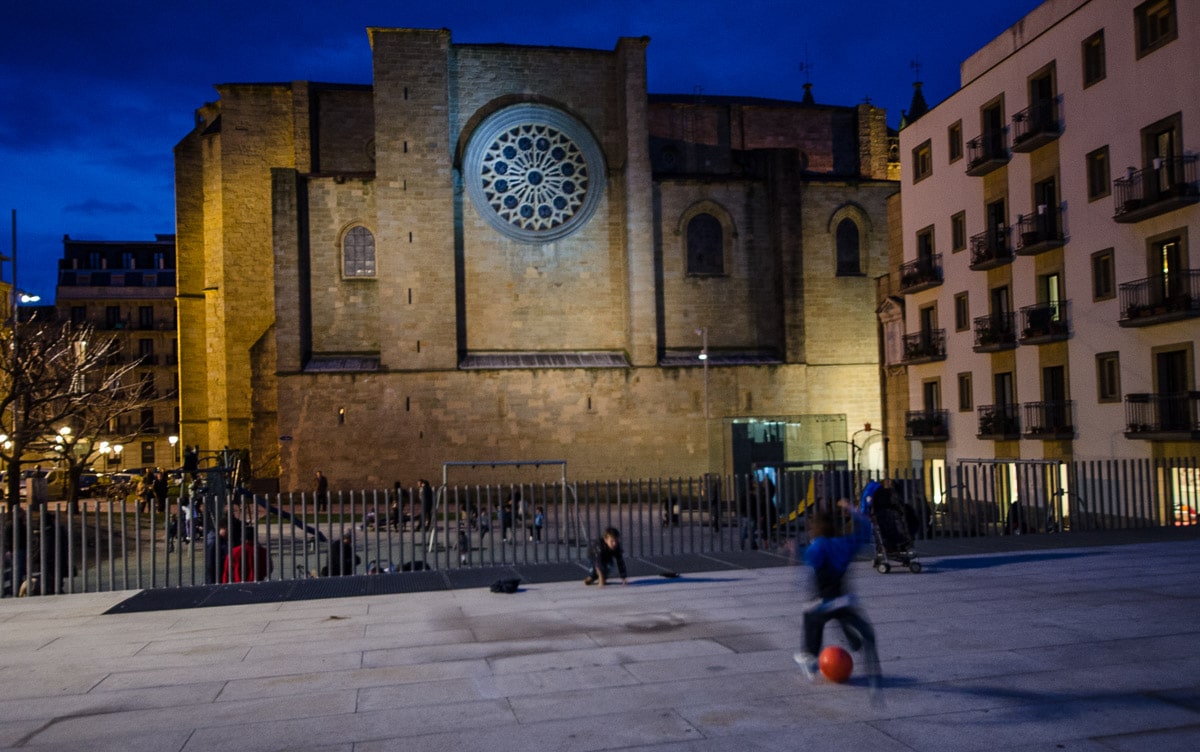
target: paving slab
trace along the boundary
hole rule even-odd
[[[1140,534],[1118,546],[1111,537],[1026,536],[1001,549],[995,541],[950,541],[922,552],[925,572],[878,574],[865,561],[854,564],[853,583],[877,631],[885,679],[881,695],[872,695],[860,673],[843,686],[805,679],[790,657],[800,643],[805,573],[769,551],[638,560],[630,586],[584,587],[575,564],[454,574],[420,572],[424,586],[348,582],[309,591],[304,580],[268,588],[190,593],[175,599],[129,591],[0,601],[0,750],[309,750],[316,752],[423,750],[684,752],[818,750],[1155,750],[1159,752],[1200,749],[1200,578],[1195,575],[1200,547],[1195,535]],[[502,576],[522,576],[518,594],[492,594],[486,585]]]

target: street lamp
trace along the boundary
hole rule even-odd
[[[116,467],[119,468],[121,467],[121,454],[123,450],[123,445],[117,444],[112,447],[112,451],[116,454]]]
[[[108,474],[108,461],[110,446],[108,441],[101,441],[98,446],[100,454],[104,457],[104,473]]]
[[[176,435],[171,435],[168,437],[168,441],[172,449],[173,462],[177,464],[178,462],[177,445],[180,438]]]
[[[697,335],[701,337],[702,347],[698,357],[703,366],[704,390],[704,412],[706,435],[705,453],[706,457],[706,472],[709,467],[711,455],[711,432],[710,409],[709,376],[709,356],[707,342],[707,327],[695,329]]]

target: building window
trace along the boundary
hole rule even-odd
[[[686,228],[687,244],[687,273],[695,275],[718,275],[724,273],[724,230],[719,220],[711,214],[701,212],[689,220]]]
[[[951,217],[952,252],[956,252],[964,250],[967,244],[966,229],[966,221],[965,212],[958,212]]]
[[[969,372],[962,372],[957,375],[958,393],[958,410],[964,412],[968,412],[973,410],[973,393],[972,374]]]
[[[927,140],[913,150],[913,168],[914,172],[913,179],[914,184],[928,177],[932,174],[932,161],[931,142]]]
[[[1104,31],[1102,29],[1083,41],[1082,46],[1083,74],[1083,87],[1088,87],[1106,78],[1106,70],[1104,36]]]
[[[152,306],[139,306],[138,311],[139,328],[144,330],[147,329],[152,329],[154,325],[153,308]]]
[[[970,329],[969,302],[968,292],[964,292],[956,295],[954,299],[955,321],[956,331],[965,331]]]
[[[860,251],[859,231],[856,223],[849,219],[843,219],[838,225],[836,231],[837,263],[837,276],[855,276],[861,274]]]
[[[1114,264],[1113,249],[1109,248],[1092,254],[1091,260],[1092,276],[1093,299],[1097,301],[1115,298]]]
[[[1097,397],[1099,403],[1121,402],[1119,360],[1119,352],[1104,352],[1096,355],[1097,381]]]
[[[145,441],[141,443],[141,465],[151,466],[155,465],[155,446],[153,441]]]
[[[919,260],[932,261],[935,249],[934,242],[934,228],[931,226],[922,230],[917,233],[917,256]]]
[[[948,127],[948,146],[949,162],[952,163],[962,158],[963,154],[963,139],[962,124],[960,120]]]
[[[124,328],[122,327],[121,312],[119,306],[106,306],[105,311],[105,328],[111,330]]]
[[[375,242],[373,234],[363,226],[357,226],[350,229],[346,234],[343,240],[343,249],[344,277],[375,277]]]
[[[1149,0],[1134,9],[1136,35],[1137,58],[1141,58],[1172,41],[1177,37],[1177,30],[1174,0]]]
[[[1087,194],[1090,202],[1110,195],[1111,188],[1108,145],[1087,154],[1086,159],[1087,183]]]
[[[86,306],[72,306],[70,311],[71,321],[73,325],[80,325],[85,323],[87,319],[87,311]]]

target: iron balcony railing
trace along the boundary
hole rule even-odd
[[[1124,326],[1138,326],[1200,315],[1200,270],[1174,271],[1119,285],[1119,299],[1121,311],[1120,324]]]
[[[1026,438],[1060,440],[1074,436],[1073,414],[1074,410],[1074,401],[1049,401],[1025,403],[1022,405],[1024,434]]]
[[[1069,301],[1056,301],[1021,307],[1019,312],[1021,319],[1021,331],[1020,338],[1023,343],[1038,343],[1062,340],[1069,336],[1069,326],[1068,313]]]
[[[945,359],[946,355],[946,341],[944,329],[930,329],[911,334],[907,334],[903,336],[904,356],[904,361],[909,364],[925,363]]]
[[[906,423],[905,438],[925,442],[948,441],[949,414],[946,409],[932,410],[906,411]]]
[[[967,174],[973,176],[981,176],[989,173],[1007,163],[1010,157],[1007,145],[1006,133],[1003,127],[987,131],[967,142]]]
[[[1200,185],[1197,181],[1197,156],[1189,154],[1169,157],[1155,157],[1150,166],[1139,170],[1130,170],[1126,177],[1114,180],[1115,221],[1127,223],[1141,221],[1189,204],[1200,202]]]
[[[971,256],[969,267],[973,270],[985,270],[997,267],[1009,263],[1013,260],[1013,252],[1010,240],[1010,228],[1006,225],[1001,225],[988,231],[971,236],[969,242]]]
[[[1020,438],[1020,422],[1017,403],[980,406],[977,411],[978,417],[978,428],[977,437],[983,439],[1004,440]]]
[[[1017,346],[1017,338],[1014,325],[1015,315],[1011,312],[995,313],[980,317],[974,318],[974,350],[978,352],[987,352],[1011,348]]]
[[[1019,215],[1016,232],[1017,244],[1016,251],[1017,255],[1036,255],[1060,247],[1065,243],[1064,226],[1065,206],[1041,205],[1035,213]]]
[[[1131,438],[1156,438],[1161,435],[1165,438],[1177,438],[1200,439],[1200,390],[1171,393],[1133,393],[1125,395],[1126,425],[1126,435]]]
[[[1020,152],[1028,152],[1058,138],[1062,132],[1062,123],[1060,119],[1061,94],[1054,98],[1037,102],[1015,114],[1012,119],[1013,151]]]
[[[900,293],[911,293],[926,289],[941,284],[943,280],[942,263],[942,255],[936,253],[920,257],[916,260],[900,264]]]

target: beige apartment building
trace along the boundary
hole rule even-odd
[[[755,463],[846,460],[856,438],[855,461],[883,466],[873,279],[887,270],[887,197],[893,193],[885,112],[870,105],[824,105],[807,95],[795,101],[646,92],[647,38],[621,38],[612,50],[454,44],[448,30],[368,29],[374,65],[373,84],[221,84],[217,100],[198,109],[195,128],[176,148],[182,442],[204,448],[248,449],[256,478],[278,478],[281,490],[308,489],[318,468],[336,489],[377,488],[439,476],[443,462],[567,460],[572,479],[748,472]]]
[[[1200,395],[1196,383],[1200,306],[1200,99],[1195,76],[1200,67],[1200,3],[1180,0],[1048,0],[961,64],[961,88],[900,132],[902,262],[892,275],[896,292],[881,308],[890,385],[908,389],[904,425],[914,462],[933,472],[970,458],[988,461],[1097,460],[1196,456],[1200,448]]]

